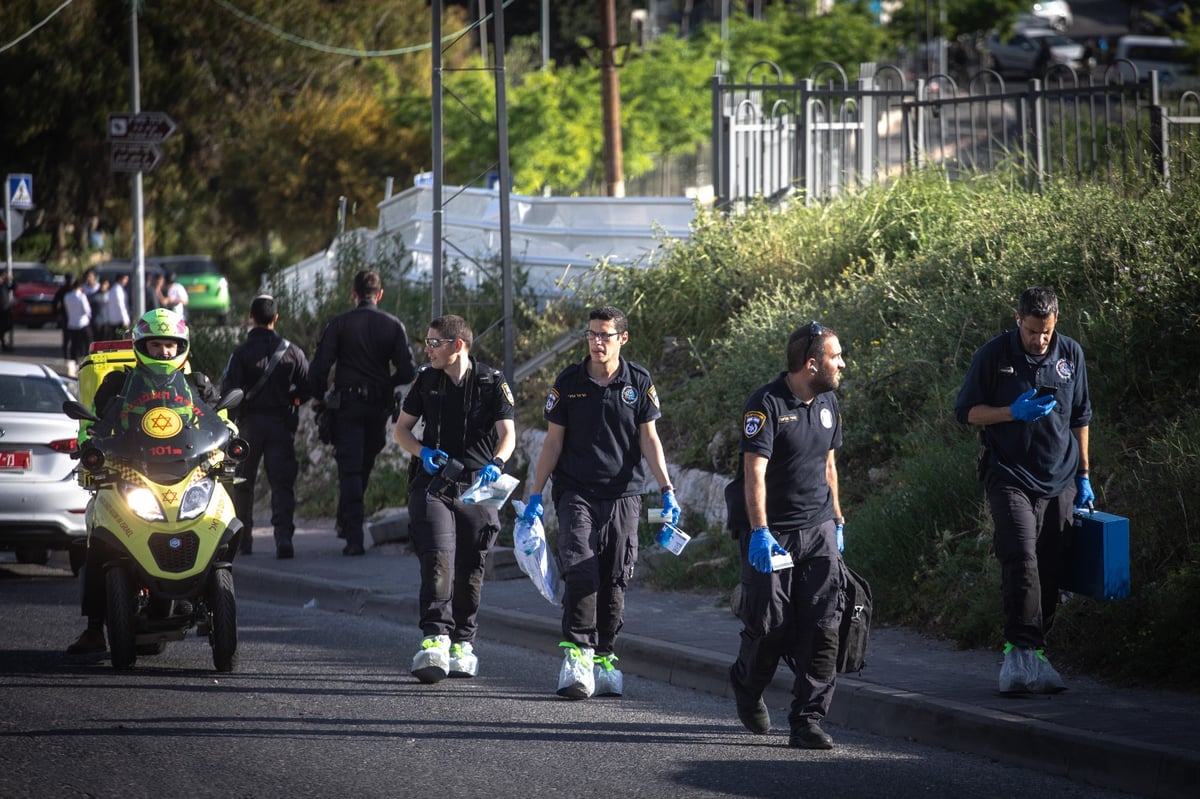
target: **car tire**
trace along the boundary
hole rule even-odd
[[[18,563],[27,564],[45,565],[49,559],[49,550],[44,548],[18,548],[15,553]]]

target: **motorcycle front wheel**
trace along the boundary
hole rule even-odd
[[[237,666],[237,632],[236,603],[232,572],[228,569],[216,569],[209,576],[207,594],[207,606],[211,619],[209,638],[213,651],[213,659],[216,670],[220,672],[232,672]]]
[[[109,569],[105,576],[107,597],[106,608],[106,620],[112,666],[117,669],[130,669],[136,664],[137,655],[135,642],[136,632],[135,598],[131,576],[127,569],[118,566]]]

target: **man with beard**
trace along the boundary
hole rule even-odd
[[[1031,286],[1020,295],[1016,311],[1016,328],[996,336],[975,353],[954,407],[958,422],[980,426],[981,453],[977,466],[994,522],[993,550],[1000,563],[1005,640],[1004,657],[999,676],[999,691],[1004,694],[1057,693],[1067,687],[1045,655],[1046,635],[1052,625],[1059,599],[1058,581],[1073,522],[1073,511],[1094,501],[1089,472],[1089,426],[1092,413],[1084,352],[1078,342],[1056,331],[1060,308],[1054,290]]]
[[[796,674],[790,711],[790,747],[831,750],[834,741],[818,724],[827,715],[835,688],[843,574],[840,556],[843,522],[840,510],[835,452],[842,442],[839,407],[835,392],[845,365],[837,335],[814,320],[791,334],[787,348],[787,371],[754,392],[744,407],[738,471],[726,492],[730,532],[739,542],[741,557],[741,646],[729,673],[740,721],[753,734],[767,734],[771,720],[762,696],[782,658]]]

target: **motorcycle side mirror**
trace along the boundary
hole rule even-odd
[[[234,388],[221,397],[216,407],[217,412],[238,407],[241,403],[244,396],[244,391],[239,388]]]
[[[73,420],[80,421],[86,420],[95,423],[101,420],[85,406],[77,400],[68,400],[64,402],[62,407],[63,413]]]

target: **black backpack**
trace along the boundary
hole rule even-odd
[[[861,672],[866,662],[866,654],[872,611],[872,595],[869,583],[846,565],[843,559],[842,564],[845,577],[843,610],[839,630],[839,645],[836,670],[840,673]]]

